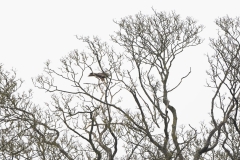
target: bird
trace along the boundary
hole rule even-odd
[[[102,81],[104,81],[106,77],[107,78],[109,75],[109,74],[104,72],[100,73],[93,73],[93,72],[88,75],[90,76],[88,77],[93,76],[101,80]]]

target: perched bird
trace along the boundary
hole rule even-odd
[[[106,78],[110,75],[109,74],[104,72],[102,73],[90,73],[89,76],[93,76],[101,80],[102,81],[106,80],[104,79]]]

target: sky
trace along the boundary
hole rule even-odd
[[[212,92],[204,86],[207,78],[205,72],[208,68],[207,59],[205,55],[213,52],[209,46],[209,37],[215,37],[217,32],[214,20],[219,17],[227,15],[231,17],[239,16],[239,5],[237,0],[230,0],[226,1],[220,0],[204,0],[200,1],[188,0],[123,0],[119,1],[107,0],[90,0],[86,1],[80,0],[43,0],[39,1],[27,0],[7,0],[9,1],[0,0],[0,61],[6,69],[16,68],[18,76],[25,80],[26,88],[34,88],[31,82],[31,78],[41,74],[43,70],[44,64],[48,59],[55,62],[75,49],[83,50],[84,49],[76,38],[76,35],[91,36],[98,36],[105,41],[110,41],[109,35],[113,34],[118,29],[117,25],[113,23],[113,20],[118,20],[123,17],[136,14],[141,11],[144,14],[152,14],[152,7],[157,11],[165,11],[167,12],[174,11],[183,18],[189,16],[197,20],[199,24],[203,24],[206,28],[200,35],[206,40],[200,46],[191,48],[186,51],[181,58],[177,60],[173,70],[173,74],[174,78],[179,79],[187,73],[191,67],[192,73],[175,92],[170,95],[173,100],[170,99],[171,104],[176,105],[179,112],[179,121],[184,124],[194,120],[197,123],[203,119],[207,119],[210,108],[210,101]],[[34,91],[39,94],[43,92]]]

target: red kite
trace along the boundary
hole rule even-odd
[[[102,81],[106,80],[104,79],[106,78],[110,75],[107,73],[90,73],[89,76],[93,76],[101,80]]]

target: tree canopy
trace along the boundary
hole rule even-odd
[[[215,23],[218,28],[218,39],[210,38],[210,44],[213,54],[207,55],[209,65],[207,86],[215,92],[209,104],[211,121],[199,124],[199,127],[190,126],[178,127],[178,116],[179,108],[171,103],[169,93],[174,91],[191,74],[191,70],[181,78],[176,86],[169,87],[169,77],[172,73],[172,67],[176,59],[183,54],[186,48],[199,45],[204,41],[199,35],[205,27],[192,18],[188,17],[184,19],[174,12],[158,12],[153,10],[153,15],[146,15],[139,13],[134,16],[129,16],[113,22],[120,28],[111,37],[111,43],[103,42],[99,37],[76,37],[87,45],[86,50],[80,52],[76,49],[60,60],[62,64],[59,69],[55,69],[48,60],[45,64],[44,73],[32,80],[36,87],[52,94],[51,101],[43,106],[36,105],[32,100],[33,95],[31,91],[20,93],[19,89],[24,81],[17,78],[15,71],[6,71],[0,66],[0,147],[0,159],[68,159],[72,160],[91,159],[127,159],[152,159],[157,160],[164,159],[168,160],[201,159],[230,159],[235,160],[240,158],[240,119],[239,115],[240,85],[240,45],[239,41],[240,31],[240,18],[232,18],[227,16],[216,19]],[[88,75],[96,79],[95,83],[88,83],[84,80]],[[115,50],[113,45],[118,46],[122,51]],[[216,117],[216,112],[222,115]]]

